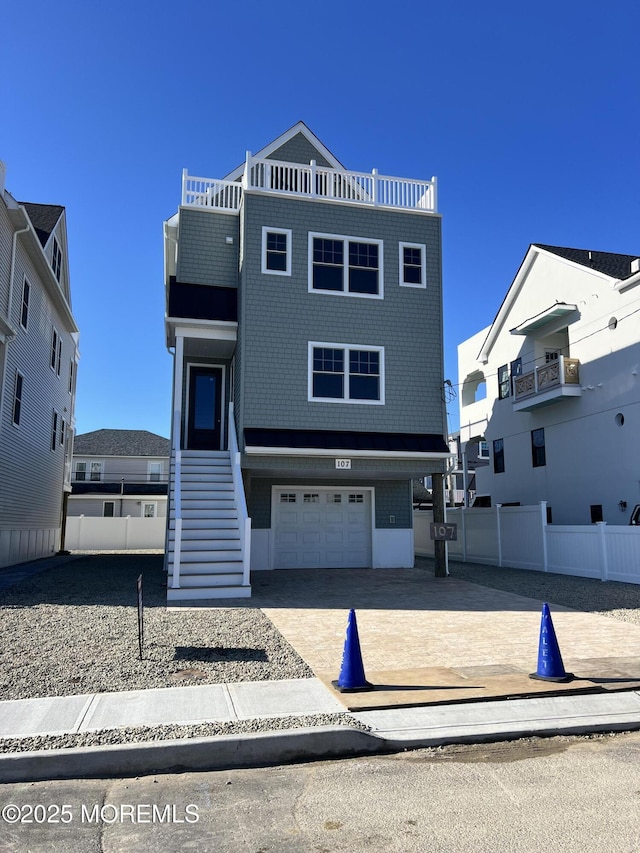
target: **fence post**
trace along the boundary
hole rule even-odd
[[[466,563],[467,550],[466,541],[466,520],[465,516],[466,510],[466,506],[463,506],[460,508],[461,512],[461,524],[462,546],[462,560]]]
[[[498,554],[497,555],[497,562],[499,567],[502,567],[502,553],[501,534],[500,511],[502,504],[496,504],[496,521],[497,543]]]
[[[541,525],[542,548],[543,554],[543,572],[548,572],[547,537],[547,501],[540,501]]]
[[[605,583],[608,579],[608,564],[606,542],[606,529],[607,523],[603,521],[595,523],[599,531],[599,535],[601,556],[601,581]]]

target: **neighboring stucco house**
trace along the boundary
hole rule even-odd
[[[173,484],[177,500],[171,501],[168,544],[169,600],[249,595],[249,539],[251,570],[329,567],[396,567],[414,565],[411,479],[444,470],[448,452],[443,398],[441,220],[436,208],[436,180],[410,180],[348,171],[301,121],[220,180],[184,177],[180,210],[165,223],[166,340],[174,355]]]
[[[169,439],[144,430],[102,429],[76,436],[74,446],[72,481],[72,493],[68,501],[68,515],[94,517],[166,517],[170,443]]]
[[[638,256],[532,244],[491,326],[458,346],[459,375],[462,389],[460,397],[460,430],[462,445],[483,438],[489,443],[490,465],[476,471],[476,492],[492,504],[548,502],[548,520],[560,524],[587,524],[603,520],[609,524],[627,524],[634,505],[640,503],[640,454],[637,447],[640,430],[640,261]],[[486,397],[476,394],[479,387],[486,388]]]
[[[0,567],[51,555],[59,551],[65,494],[70,490],[70,466],[73,441],[76,373],[78,358],[78,330],[71,308],[65,209],[61,206],[17,201],[5,187],[5,166],[0,162]]]

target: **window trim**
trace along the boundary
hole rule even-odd
[[[107,518],[116,518],[115,511],[115,500],[104,500],[103,503],[103,510],[102,517]],[[111,505],[113,508],[113,512],[110,516],[105,513],[105,509],[107,505]]]
[[[292,239],[292,230],[277,227],[263,226],[262,231],[261,266],[261,274],[284,276],[291,276],[292,272],[292,259],[291,255]],[[286,266],[285,270],[275,270],[267,267],[267,235],[270,233],[286,235]]]
[[[308,341],[308,402],[372,405],[385,405],[385,350],[384,346],[365,344],[353,344],[328,342]],[[314,351],[316,347],[342,350],[344,361],[344,397],[313,397]],[[379,356],[379,399],[352,399],[348,397],[349,389],[349,354],[352,351],[378,352]]]
[[[59,441],[59,423],[60,417],[57,412],[53,409],[52,416],[52,433],[51,437],[50,450],[54,451],[57,449]]]
[[[399,242],[399,286],[417,289],[426,289],[427,285],[426,268],[426,244],[422,244],[409,242]],[[405,281],[404,276],[405,269],[404,256],[404,248],[419,249],[421,252],[421,262],[420,266],[421,272],[421,283],[414,283]]]
[[[141,503],[141,518],[158,518],[158,501],[146,501],[142,500]],[[145,515],[145,509],[148,505],[153,507],[153,515]]]
[[[308,292],[325,296],[330,295],[344,297],[384,300],[384,240],[376,238],[309,231],[308,236]],[[330,290],[313,287],[313,274],[314,270],[313,255],[313,243],[315,238],[339,241],[343,241],[343,261],[342,268],[343,272],[342,281],[343,286],[341,290]],[[378,292],[374,294],[353,292],[348,289],[348,279],[349,265],[348,261],[349,247],[349,242],[356,242],[378,246]]]

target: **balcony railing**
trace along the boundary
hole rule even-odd
[[[513,399],[514,405],[529,398],[540,397],[544,396],[544,402],[548,402],[560,396],[580,396],[579,359],[559,356],[557,360],[552,361],[528,373],[513,378],[514,394]],[[547,394],[555,389],[557,393]]]
[[[376,170],[366,173],[337,170],[318,166],[314,160],[308,165],[253,158],[248,153],[242,178],[238,182],[194,177],[183,171],[182,205],[234,213],[239,212],[243,191],[259,191],[313,200],[322,200],[416,212],[437,213],[437,183],[435,177],[428,181],[413,180],[379,175]]]

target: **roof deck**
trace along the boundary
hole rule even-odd
[[[257,192],[302,199],[389,209],[416,213],[437,214],[437,182],[435,176],[428,180],[417,180],[379,175],[375,169],[370,173],[353,172],[318,166],[314,160],[307,165],[252,157],[248,152],[241,178],[233,181],[194,177],[183,171],[182,192],[182,206],[227,213],[239,213],[244,192]]]

